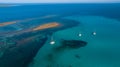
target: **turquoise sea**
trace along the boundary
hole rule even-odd
[[[51,46],[49,43],[49,39],[48,41],[39,51],[35,58],[34,59],[35,63],[31,63],[30,67],[46,67],[46,64],[50,64],[53,67],[118,67],[120,66],[119,62],[120,64],[120,34],[119,29],[120,25],[120,21],[116,20],[117,19],[112,19],[100,16],[67,16],[69,17],[64,17],[64,18],[76,20],[80,22],[81,24],[79,26],[72,28],[60,31],[57,32],[52,35],[57,42],[56,44]],[[52,48],[59,44],[60,39],[72,39],[83,40],[88,42],[88,45],[85,47],[79,49],[71,50],[66,50],[65,52],[55,53]],[[50,53],[54,55],[54,61],[47,61],[45,57]],[[75,56],[76,54],[80,55],[80,58],[76,58]],[[94,31],[96,32],[96,36],[93,36],[92,33]],[[80,32],[82,35],[81,37],[77,35],[79,35]],[[56,65],[58,64],[59,66]],[[31,66],[32,65],[34,66]]]
[[[108,4],[108,3],[101,4],[97,3],[99,4],[19,4],[19,6],[0,7],[0,23],[2,23],[20,20],[16,22],[18,23],[2,26],[0,24],[0,67],[120,67],[120,8],[120,4],[118,3],[112,3]],[[69,47],[62,48],[62,50],[57,51],[57,47],[58,47],[63,44],[60,43],[64,40],[78,40],[87,42],[87,45],[83,47],[74,49],[66,49]],[[49,29],[41,31],[34,32],[33,30],[31,33],[31,29],[35,27],[43,24],[47,24],[49,22],[58,22],[62,24],[62,29],[56,28]],[[56,43],[54,44],[50,44],[50,43],[52,39]],[[38,44],[43,46],[40,46],[38,49]],[[45,38],[47,34],[47,39],[45,39]],[[27,33],[23,31],[28,31]],[[34,47],[36,48],[31,48]]]

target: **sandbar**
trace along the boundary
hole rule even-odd
[[[37,26],[37,27],[33,29],[33,31],[45,29],[57,27],[61,25],[60,23],[56,22],[50,22],[52,23],[43,24],[39,26]]]
[[[0,23],[0,27],[3,26],[5,26],[16,23],[18,21],[11,21],[13,22],[8,22]]]

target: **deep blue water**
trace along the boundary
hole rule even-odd
[[[98,3],[94,4],[26,4],[28,5],[24,4],[18,4],[22,6],[6,7],[0,7],[0,22],[14,20],[18,19],[22,19],[34,17],[37,17],[45,15],[49,15],[53,14],[57,15],[56,14],[61,16],[70,15],[93,15],[102,16],[118,19],[119,21],[120,17],[120,4],[118,3],[107,3],[101,4]]]

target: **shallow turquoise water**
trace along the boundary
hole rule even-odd
[[[49,45],[50,39],[48,40],[44,46],[40,49],[38,53],[34,59],[34,61],[28,66],[31,67],[120,67],[120,34],[120,21],[118,21],[118,20],[105,17],[99,16],[68,16],[63,18],[69,19],[76,20],[80,22],[80,25],[76,27],[67,29],[65,30],[59,31],[53,34],[53,36],[52,36],[56,43],[53,45]],[[61,52],[55,52],[54,49],[55,47],[59,46],[62,39],[71,39],[82,40],[88,42],[87,46],[77,49],[70,50],[66,50]],[[51,54],[52,56],[50,61],[49,59],[48,61],[47,56],[51,56],[48,54]],[[96,32],[96,36],[92,35],[92,32]],[[75,55],[79,55],[80,57],[81,58],[76,58]],[[80,32],[82,35],[81,37],[77,35],[79,35]]]

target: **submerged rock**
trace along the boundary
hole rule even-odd
[[[77,49],[81,47],[83,47],[87,45],[87,42],[79,40],[63,40],[61,43],[61,45],[54,48],[54,50],[56,53],[61,52],[65,51],[63,50],[72,49]]]
[[[77,54],[74,56],[78,59],[80,59],[81,58],[79,54]]]
[[[62,42],[62,46],[65,47],[70,48],[74,48],[74,49],[86,46],[87,44],[87,42],[79,40],[63,40]]]

